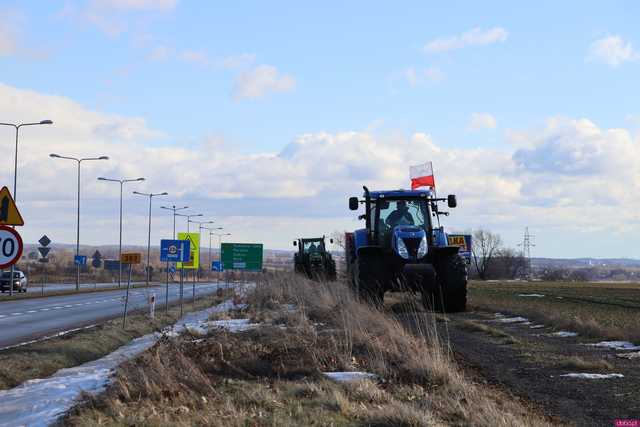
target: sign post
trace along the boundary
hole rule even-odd
[[[42,296],[44,296],[44,288],[46,281],[46,264],[48,260],[47,256],[50,251],[49,243],[50,245],[51,241],[45,234],[39,240],[40,245],[37,249],[41,256],[42,257],[38,260],[42,265],[42,275],[43,273],[41,291]]]
[[[177,268],[181,269],[181,316],[182,314],[182,299],[183,275],[185,269],[191,269],[197,271],[199,267],[200,256],[199,251],[200,233],[188,233],[180,232],[178,235],[179,240],[185,240],[189,241],[189,250],[190,254],[188,262],[177,262]],[[193,294],[193,300],[195,303],[195,287],[196,275],[194,271]]]
[[[123,317],[123,330],[126,326],[126,322],[128,303],[132,274],[132,265],[141,263],[141,253],[122,253],[121,255],[120,262],[124,264],[129,264],[129,270],[127,286],[126,290],[125,303]]]
[[[168,266],[169,262],[179,262],[184,263],[189,261],[191,252],[190,251],[190,241],[186,240],[173,240],[163,239],[161,241],[160,260],[167,262],[167,274],[165,298],[165,311],[168,315],[169,276],[169,270]],[[181,271],[181,292],[180,296],[181,312],[182,315],[182,269]]]

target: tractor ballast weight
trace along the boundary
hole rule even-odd
[[[294,268],[296,273],[304,274],[309,278],[315,280],[323,280],[332,281],[336,280],[336,265],[331,254],[327,251],[325,243],[325,237],[318,238],[301,238],[292,243],[299,248],[294,257]],[[333,244],[333,238],[329,241]]]
[[[402,291],[421,292],[424,307],[449,312],[465,311],[466,306],[467,282],[467,269],[465,261],[458,253],[460,247],[448,245],[448,240],[443,227],[439,226],[439,216],[449,214],[438,210],[438,202],[446,201],[449,208],[455,208],[458,202],[453,194],[445,198],[436,198],[430,190],[416,190],[370,191],[364,186],[364,198],[350,197],[349,202],[350,210],[358,210],[363,203],[366,212],[358,217],[365,220],[365,227],[345,234],[345,253],[348,279],[359,296],[376,304],[381,304],[386,291]],[[433,225],[434,220],[438,220],[438,227]]]

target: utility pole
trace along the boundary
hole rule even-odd
[[[531,280],[532,276],[531,257],[531,248],[536,246],[532,239],[536,236],[529,234],[528,227],[525,227],[525,230],[522,243],[517,246],[522,247],[523,252],[523,256],[525,260],[524,278],[527,280]]]

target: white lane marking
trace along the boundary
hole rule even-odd
[[[71,305],[65,305],[64,308],[70,308],[73,306]]]
[[[47,308],[44,308],[40,309],[40,311],[48,311],[51,309]]]
[[[35,313],[38,311],[34,310],[31,310],[27,311],[27,313]]]
[[[0,318],[2,318],[6,317],[6,315],[0,315]]]
[[[54,310],[61,309],[64,307],[60,306],[56,306],[52,308]]]
[[[22,315],[24,313],[18,312],[14,313],[11,313],[12,316]]]

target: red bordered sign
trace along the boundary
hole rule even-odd
[[[22,255],[23,249],[23,242],[21,237],[16,230],[8,226],[0,225],[0,269],[4,269],[13,265],[18,262],[18,261]]]

